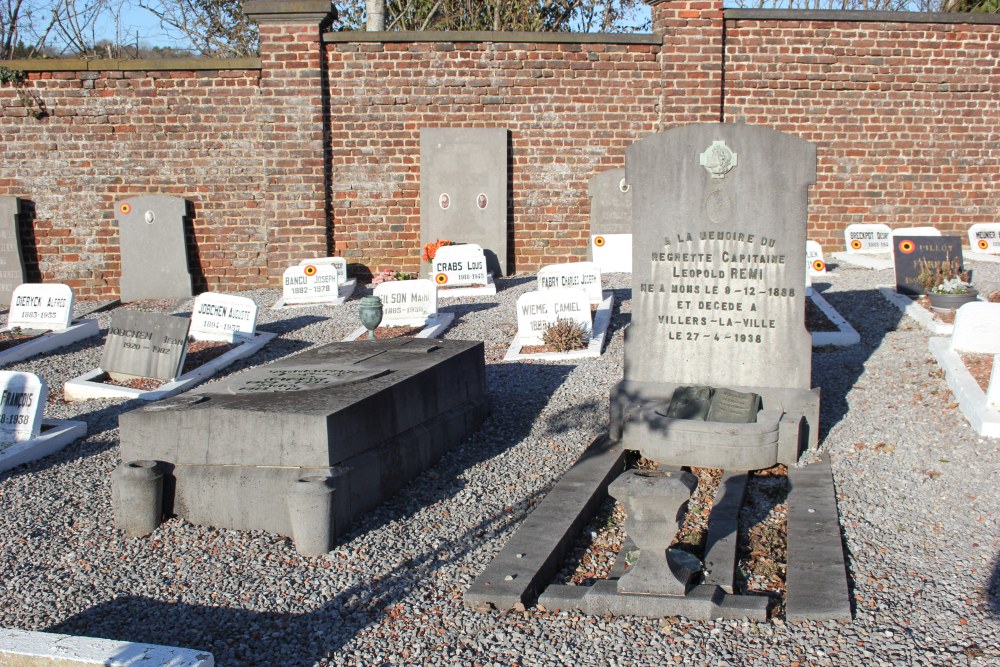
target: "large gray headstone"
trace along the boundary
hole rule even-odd
[[[421,247],[440,238],[459,243],[472,243],[480,245],[486,254],[489,271],[496,275],[507,275],[507,246],[508,130],[499,128],[423,128],[420,141]]]
[[[20,242],[18,219],[20,212],[20,199],[10,196],[2,196],[0,200],[0,303],[5,304],[9,303],[14,289],[25,281],[25,272]]]
[[[190,323],[190,319],[168,315],[131,310],[118,310],[113,314],[102,356],[101,369],[113,376],[153,378],[168,381],[177,377],[182,367],[186,353],[187,336]]]
[[[810,388],[812,338],[804,325],[807,188],[815,180],[816,148],[804,140],[766,128],[739,124],[702,124],[683,127],[642,140],[627,150],[628,181],[632,185],[634,224],[633,273],[633,315],[626,346],[625,380],[770,387],[778,378],[784,387]]]
[[[116,204],[115,217],[118,226],[121,260],[120,298],[124,302],[147,299],[179,299],[193,296],[192,283],[188,263],[184,226],[186,211],[186,200],[177,197],[161,195],[148,195],[127,199]]]

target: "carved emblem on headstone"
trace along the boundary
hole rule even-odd
[[[732,152],[726,145],[724,141],[720,140],[713,142],[699,157],[700,164],[711,174],[713,178],[720,179],[722,178],[737,165],[737,154]]]
[[[704,202],[704,207],[706,214],[712,222],[717,224],[728,222],[734,209],[732,198],[726,193],[721,190],[713,190],[706,195]]]

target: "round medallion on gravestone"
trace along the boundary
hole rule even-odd
[[[442,193],[439,198],[439,204],[441,209],[446,210],[450,207],[450,196],[446,193]]]
[[[625,178],[622,178],[619,182],[618,186],[620,191],[623,193],[629,192],[631,186],[626,182]]]
[[[324,368],[308,367],[299,368],[275,368],[253,373],[228,385],[226,391],[233,394],[269,393],[306,391],[322,389],[364,381],[379,377],[388,373],[389,369],[360,369],[328,367]]]
[[[488,199],[485,193],[480,193],[477,198],[477,205],[479,209],[485,210],[488,205]]]
[[[704,202],[704,208],[707,216],[713,223],[720,224],[726,222],[731,218],[734,207],[732,199],[728,194],[720,190],[713,190],[706,195]]]
[[[153,224],[155,217],[155,213],[151,210],[147,210],[144,215],[144,219],[147,224]]]
[[[731,151],[724,141],[714,141],[699,157],[700,164],[711,174],[712,178],[718,179],[722,178],[737,165],[738,158],[737,154]]]

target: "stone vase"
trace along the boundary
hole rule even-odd
[[[383,307],[381,299],[376,296],[365,296],[360,300],[359,309],[360,318],[363,325],[368,331],[368,340],[375,340],[374,331],[381,322],[383,315]]]

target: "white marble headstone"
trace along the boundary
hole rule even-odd
[[[282,281],[283,287],[282,300],[286,303],[303,303],[329,301],[337,299],[339,295],[337,268],[330,264],[322,264],[312,263],[293,266],[285,270]]]
[[[601,275],[601,270],[595,262],[577,262],[545,266],[537,273],[539,291],[561,288],[581,288],[586,291],[591,304],[600,304],[603,299]]]
[[[23,441],[39,436],[47,393],[46,383],[39,376],[29,373],[6,371],[0,371],[0,444]]]
[[[13,292],[7,325],[9,329],[15,328],[58,331],[66,329],[71,325],[74,300],[72,289],[65,284],[35,284],[28,283],[18,286]]]
[[[522,345],[542,345],[545,330],[560,319],[570,319],[583,325],[589,333],[592,328],[590,302],[585,291],[580,288],[554,288],[549,290],[524,293],[516,302],[518,329],[518,338]]]
[[[348,280],[348,264],[346,259],[342,257],[322,257],[318,258],[301,260],[300,265],[306,265],[310,264],[319,265],[330,265],[335,267],[337,271],[337,275],[339,284],[345,284]]]
[[[619,233],[617,234],[592,234],[590,238],[591,254],[594,262],[606,273],[612,273],[617,272],[628,273],[632,272],[632,233]]]
[[[821,245],[817,241],[807,240],[806,245],[806,255],[807,271],[810,276],[821,276],[826,274],[826,263]]]
[[[978,223],[972,225],[968,231],[969,244],[972,251],[989,254],[1000,254],[1000,223]]]
[[[424,279],[392,281],[379,284],[373,289],[373,294],[381,299],[383,304],[383,317],[379,327],[404,326],[423,326],[437,314],[437,288],[434,282]]]
[[[462,245],[445,246],[438,249],[432,264],[432,279],[438,287],[462,287],[488,284],[486,259],[482,248],[475,244],[464,244]]]
[[[892,252],[892,244],[891,240],[892,230],[887,224],[851,224],[845,229],[845,243],[847,253],[885,254],[890,256]]]
[[[1000,335],[996,335],[1000,328],[1000,303],[974,302],[961,306],[956,312],[951,347],[957,351],[984,354],[1000,354]]]
[[[917,227],[913,227],[893,229],[891,234],[893,238],[903,236],[941,236],[941,232],[936,228],[929,226],[921,226]]]
[[[258,305],[249,298],[211,292],[206,292],[196,297],[192,311],[189,335],[196,340],[211,340],[233,342],[252,339],[255,334]]]

